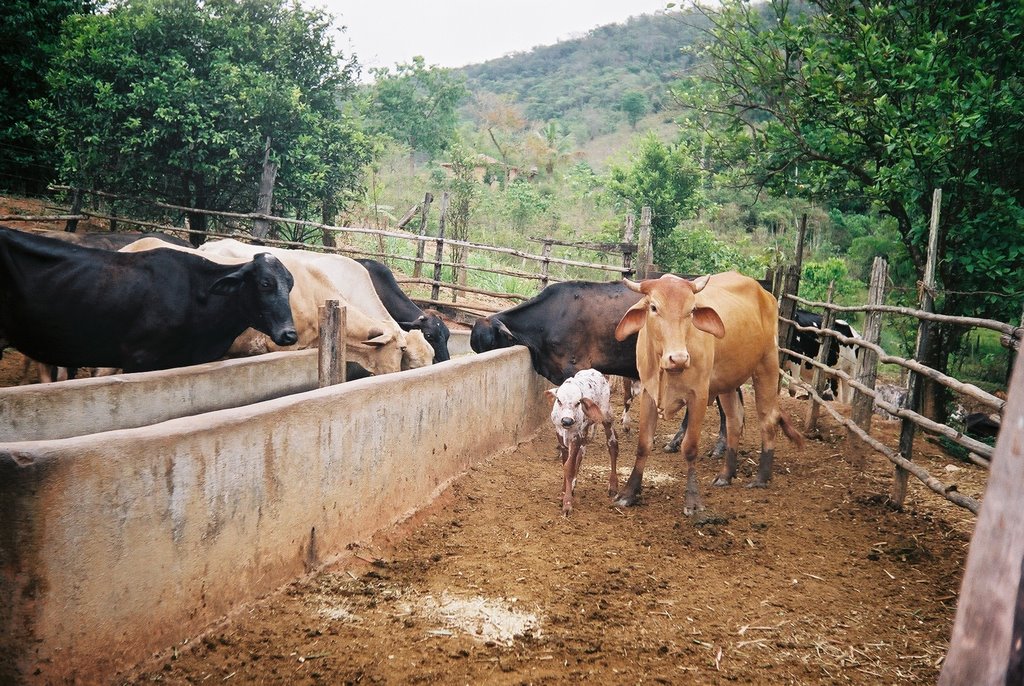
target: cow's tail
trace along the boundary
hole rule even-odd
[[[800,448],[804,448],[804,437],[796,428],[784,414],[780,412],[778,416],[778,423],[786,437]]]

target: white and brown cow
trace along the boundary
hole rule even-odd
[[[634,505],[640,493],[644,466],[651,449],[658,416],[670,417],[687,406],[692,416],[681,445],[688,467],[684,512],[689,515],[702,508],[695,472],[697,444],[704,413],[709,401],[720,395],[725,409],[727,441],[725,466],[713,483],[719,486],[729,485],[736,472],[737,449],[742,409],[733,390],[752,377],[762,440],[762,448],[757,475],[751,486],[765,487],[771,476],[776,429],[779,425],[791,440],[802,444],[802,437],[779,411],[776,398],[779,379],[777,300],[754,280],[733,271],[689,280],[670,275],[637,283],[625,280],[627,286],[645,296],[625,313],[614,332],[618,341],[637,333],[637,366],[644,389],[640,402],[639,434],[636,463],[617,504]]]
[[[602,373],[592,369],[585,369],[566,380],[559,387],[546,391],[546,395],[553,406],[550,417],[555,429],[563,468],[563,514],[567,516],[571,513],[573,492],[579,468],[583,458],[586,446],[598,424],[604,427],[610,458],[609,496],[617,493],[617,471],[618,442],[614,427],[614,418],[610,402],[610,384]]]

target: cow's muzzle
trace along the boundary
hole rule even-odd
[[[667,372],[672,373],[677,373],[689,368],[691,363],[690,356],[687,350],[667,352],[662,355],[661,362],[661,368]]]
[[[564,417],[560,420],[563,427],[571,427],[575,422],[574,418],[570,417]]]
[[[294,328],[293,328],[280,331],[274,341],[276,345],[287,346],[295,344],[298,340],[298,335]]]

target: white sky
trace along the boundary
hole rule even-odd
[[[367,73],[370,67],[392,67],[397,63],[409,63],[415,55],[422,55],[428,66],[459,67],[579,36],[600,25],[623,22],[629,17],[665,9],[668,0],[446,0],[439,2],[416,0],[306,0],[310,5],[322,7],[332,14],[346,30],[338,46],[346,57],[354,53]]]

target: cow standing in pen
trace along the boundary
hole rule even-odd
[[[563,471],[562,512],[567,516],[571,513],[573,492],[579,468],[583,458],[586,445],[599,423],[604,427],[610,458],[609,496],[617,494],[617,472],[618,442],[614,427],[614,419],[610,402],[610,385],[604,374],[592,369],[585,369],[563,382],[558,388],[547,390],[546,394],[552,405],[551,420],[555,428]]]
[[[670,417],[686,406],[691,414],[689,425],[682,442],[682,451],[687,461],[687,484],[684,511],[688,516],[703,508],[697,485],[695,466],[700,429],[707,404],[719,394],[726,414],[726,464],[713,483],[719,486],[729,485],[736,472],[737,450],[742,408],[733,390],[752,377],[763,448],[753,486],[765,487],[771,476],[776,431],[779,425],[790,439],[801,444],[803,439],[778,409],[777,391],[779,378],[777,300],[754,280],[733,271],[689,280],[669,275],[637,283],[624,279],[628,287],[644,296],[623,315],[614,334],[620,342],[637,333],[637,367],[644,389],[640,402],[639,436],[635,466],[617,503],[621,505],[635,505],[640,492],[644,467],[651,449],[658,416]]]

